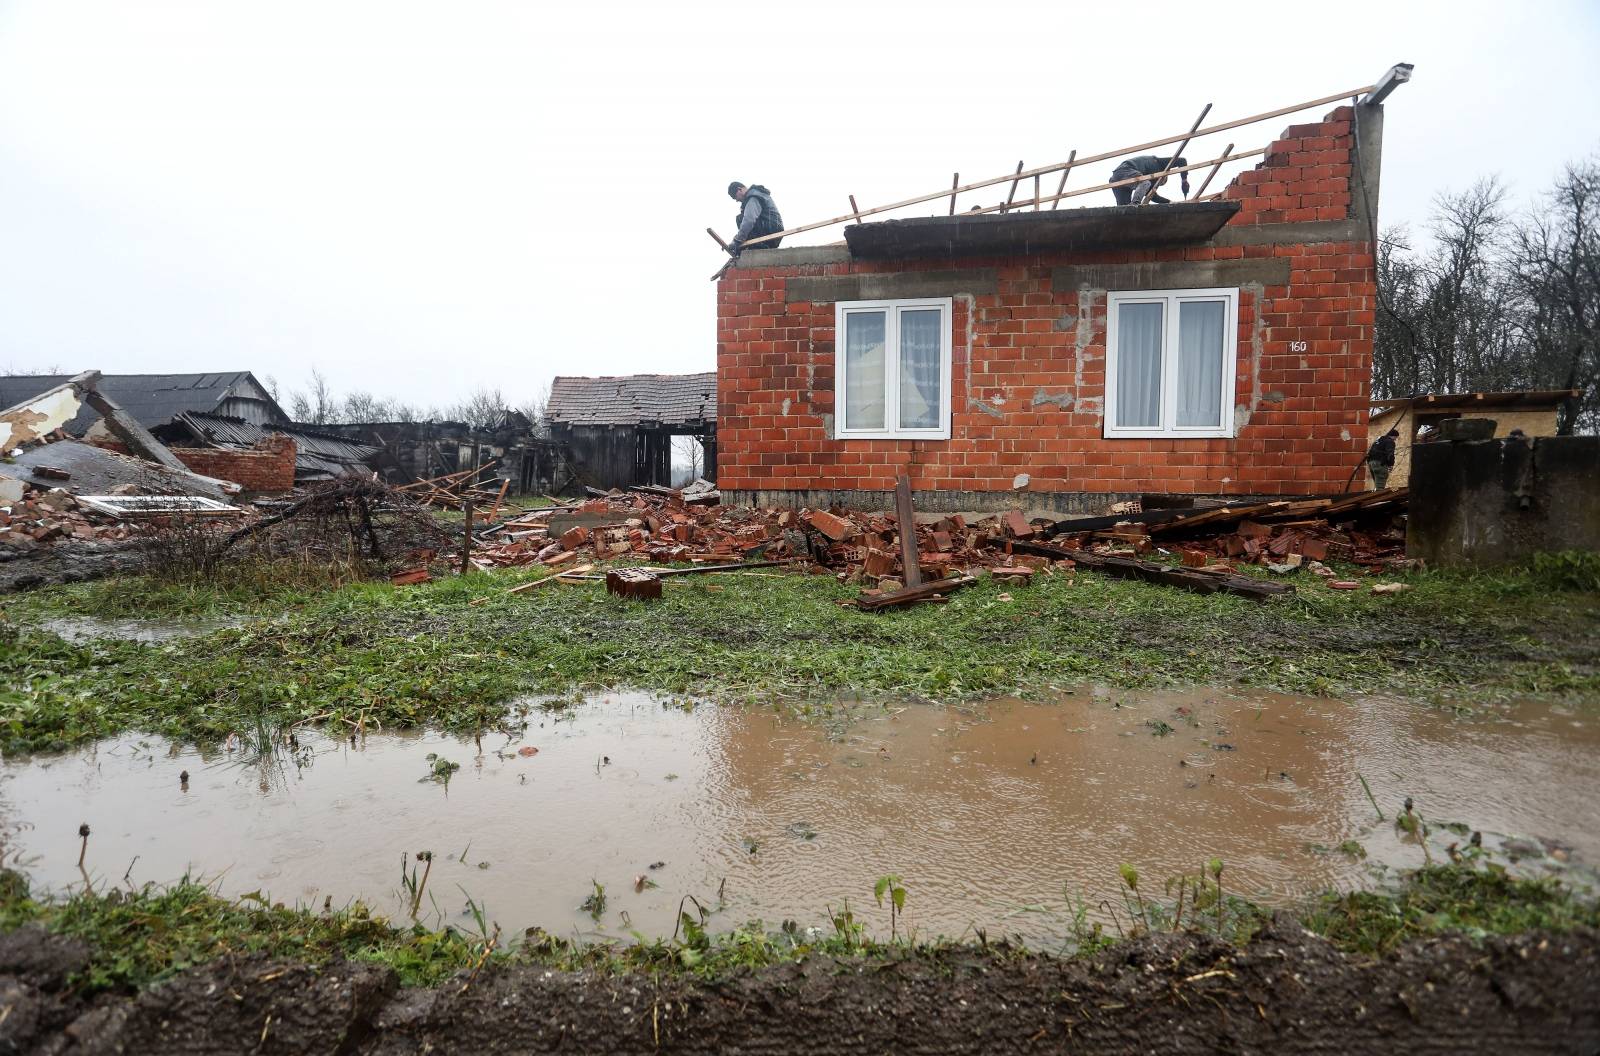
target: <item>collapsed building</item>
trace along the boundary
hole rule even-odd
[[[715,480],[718,461],[718,374],[712,372],[683,375],[654,374],[601,377],[555,377],[545,412],[551,439],[565,448],[579,483],[601,490],[642,485],[668,486],[672,485],[673,443],[675,437],[687,437],[698,443],[702,461],[691,474]]]
[[[182,374],[100,375],[96,371],[92,389],[101,399],[113,401],[130,420],[168,447],[179,462],[201,474],[240,483],[249,494],[269,494],[289,491],[299,484],[341,476],[370,474],[368,463],[377,453],[377,447],[352,442],[312,427],[295,425],[263,384],[249,371]],[[129,453],[126,436],[113,430],[93,401],[84,398],[73,415],[58,426],[64,433],[101,449]],[[82,376],[29,375],[0,377],[0,406],[12,407],[81,383]],[[73,448],[60,448],[31,457],[60,460]]]
[[[1193,496],[1291,496],[1340,492],[1366,450],[1377,281],[1375,249],[1385,94],[1410,74],[1399,66],[1376,85],[1157,141],[1088,159],[1096,162],[1198,137],[1359,96],[1362,100],[1288,127],[1262,148],[1184,166],[1211,174],[1234,159],[1261,157],[1216,194],[1168,204],[1056,209],[1062,199],[1085,193],[1111,195],[1112,183],[1049,195],[1040,178],[1069,173],[1074,161],[971,185],[1009,193],[1004,204],[960,212],[951,189],[948,215],[869,222],[866,215],[941,197],[935,194],[794,230],[848,221],[842,245],[762,250],[754,238],[717,282],[718,484],[731,501],[756,505],[887,507],[898,474],[908,473],[922,510],[995,510],[1015,505],[1084,513],[1153,493]],[[1018,186],[1032,181],[1033,195],[1017,200]]]

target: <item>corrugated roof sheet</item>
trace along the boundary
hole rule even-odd
[[[716,373],[708,372],[688,375],[652,374],[598,377],[555,377],[545,412],[551,422],[572,425],[629,426],[643,424],[671,426],[687,426],[716,421]]]
[[[177,423],[186,426],[197,438],[221,448],[249,449],[274,432],[288,435],[296,441],[296,479],[312,479],[341,476],[379,453],[382,448],[352,441],[342,437],[295,426],[265,427],[233,417],[200,413],[185,413],[177,416]]]
[[[212,412],[237,388],[243,385],[253,391],[260,387],[249,370],[193,374],[103,375],[96,388],[131,414],[148,429],[167,423],[180,413],[188,411]],[[11,407],[70,380],[74,375],[18,375],[0,377],[0,408]],[[64,427],[69,433],[80,436],[101,416],[85,402],[78,415]]]

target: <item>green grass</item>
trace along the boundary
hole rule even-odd
[[[640,941],[626,945],[573,943],[535,929],[514,944],[480,920],[476,934],[455,929],[397,928],[360,904],[319,912],[269,903],[253,893],[233,902],[194,882],[77,895],[60,901],[33,898],[20,874],[0,871],[0,932],[31,923],[84,941],[92,951],[90,965],[75,983],[89,991],[138,989],[222,957],[253,953],[319,965],[340,957],[392,967],[404,985],[429,986],[483,963],[536,965],[607,972],[692,973],[707,978],[816,955],[872,961],[981,951],[944,941],[876,941],[847,907],[818,931],[790,923],[769,932],[758,921],[715,935],[705,930],[706,917],[690,905],[678,935],[667,941]],[[1473,937],[1600,926],[1600,907],[1552,880],[1514,880],[1491,867],[1439,866],[1408,874],[1396,892],[1321,896],[1298,911],[1302,921],[1347,953],[1375,956],[1411,939],[1457,931]],[[1224,937],[1243,944],[1271,914],[1241,900],[1229,898]],[[1114,944],[1102,928],[1079,919],[1069,951],[1091,953]],[[1211,909],[1184,917],[1185,931],[1214,931]],[[983,951],[1000,956],[1028,955],[1028,951],[1011,943]],[[1171,915],[1150,906],[1155,930],[1170,926]]]
[[[550,585],[516,596],[506,591],[543,571],[446,577],[414,588],[363,582],[325,591],[263,577],[209,592],[134,579],[81,585],[22,596],[7,604],[14,624],[0,626],[0,750],[10,753],[57,748],[129,729],[196,740],[308,721],[472,731],[514,720],[507,703],[522,693],[557,694],[612,685],[741,702],[781,703],[801,714],[826,717],[854,701],[955,700],[1100,682],[1119,686],[1228,685],[1319,695],[1380,694],[1472,709],[1532,694],[1590,704],[1600,699],[1600,593],[1557,589],[1544,573],[1422,573],[1401,577],[1412,588],[1394,597],[1331,591],[1307,574],[1297,596],[1261,603],[1085,574],[1037,577],[1034,586],[1002,588],[987,582],[957,593],[948,604],[868,614],[837,605],[856,591],[824,575],[702,576],[669,580],[659,604],[614,599],[597,585]],[[231,616],[242,624],[154,645],[107,640],[73,646],[27,625],[63,613],[94,616]]]

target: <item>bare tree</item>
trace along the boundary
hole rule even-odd
[[[1600,427],[1600,340],[1600,159],[1600,155],[1567,167],[1546,197],[1547,210],[1530,216],[1519,228],[1512,271],[1527,304],[1525,336],[1538,373],[1560,388],[1583,389],[1583,396],[1566,400],[1558,419],[1558,433],[1569,434],[1582,427],[1589,431]]]
[[[475,430],[492,430],[500,425],[507,409],[507,404],[501,390],[479,387],[467,399],[448,408],[445,413],[450,419],[463,422]]]
[[[682,479],[686,485],[703,475],[704,461],[704,448],[699,438],[691,435],[681,435],[672,437],[672,452],[671,459],[674,479]],[[677,471],[681,466],[686,472],[686,477],[680,477]]]
[[[338,421],[338,404],[325,377],[314,368],[311,373],[310,392],[295,391],[290,397],[291,415],[297,423],[320,425]]]
[[[1374,351],[1373,394],[1384,398],[1429,392],[1555,388],[1583,390],[1583,397],[1569,400],[1558,416],[1559,433],[1600,428],[1600,175],[1600,156],[1570,166],[1535,206],[1517,216],[1508,209],[1504,188],[1490,178],[1464,191],[1436,197],[1429,247],[1416,252],[1404,232],[1387,231],[1378,248],[1379,320]]]

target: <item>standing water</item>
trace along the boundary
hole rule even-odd
[[[1415,706],[1205,693],[1109,693],[1086,690],[1046,705],[1007,701],[965,708],[904,707],[834,734],[763,709],[667,705],[642,695],[616,695],[536,716],[523,735],[470,741],[438,735],[371,735],[353,742],[300,733],[300,748],[257,759],[240,750],[178,748],[157,739],[120,738],[65,755],[8,761],[0,791],[8,859],[52,892],[80,884],[78,824],[91,824],[87,863],[95,886],[201,877],[231,896],[257,891],[277,902],[315,906],[359,900],[399,920],[407,915],[401,863],[425,849],[435,855],[421,911],[430,923],[465,923],[469,897],[506,928],[543,927],[557,934],[670,936],[684,895],[720,909],[712,927],[788,919],[814,925],[849,900],[859,920],[876,921],[870,895],[879,875],[898,873],[910,893],[904,920],[921,935],[960,935],[975,926],[1042,944],[1066,934],[1070,899],[1115,897],[1119,863],[1134,863],[1152,887],[1217,855],[1226,861],[1229,891],[1278,904],[1327,887],[1370,884],[1372,865],[1423,865],[1422,847],[1395,834],[1392,821],[1406,795],[1430,823],[1456,822],[1511,837],[1544,868],[1600,858],[1600,726],[1556,708],[1529,705],[1492,718],[1461,719]],[[599,883],[607,908],[597,921],[579,907]],[[1388,821],[1380,824],[1358,776],[1364,776]],[[1455,835],[1435,827],[1434,858]]]

